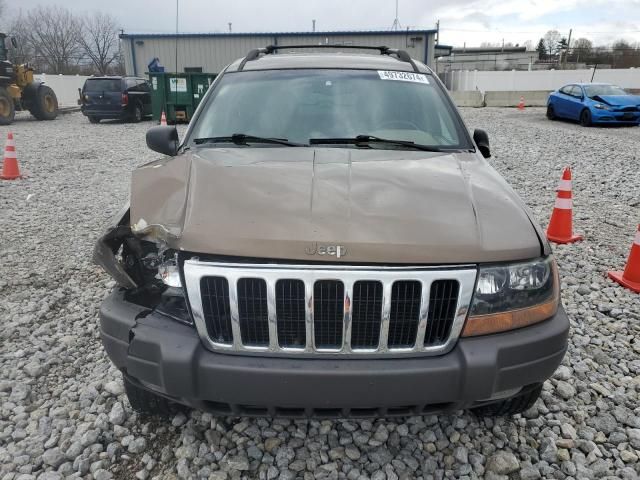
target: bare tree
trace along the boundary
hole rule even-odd
[[[79,40],[85,55],[90,59],[98,72],[102,75],[107,74],[112,65],[116,67],[119,55],[119,39],[117,31],[117,21],[112,15],[100,12],[96,12],[84,17]]]
[[[83,55],[82,48],[79,41],[81,28],[78,21],[69,10],[63,7],[55,6],[43,7],[39,6],[30,10],[24,17],[25,35],[35,55],[37,62],[47,66],[50,73],[71,73],[72,68],[82,61]]]
[[[560,33],[556,30],[549,30],[544,36],[544,42],[548,50],[550,56],[554,55],[558,53],[560,40],[562,38]]]

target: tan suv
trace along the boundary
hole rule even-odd
[[[148,147],[167,156],[134,170],[130,202],[97,243],[93,257],[119,284],[101,305],[101,333],[106,352],[123,374],[131,406],[146,413],[166,412],[176,402],[223,415],[343,417],[409,415],[470,408],[482,415],[514,414],[530,407],[566,352],[569,321],[560,304],[558,270],[542,231],[519,197],[485,160],[490,154],[487,134],[476,129],[472,138],[440,81],[429,68],[402,52],[384,47],[347,53],[276,53],[279,47],[267,47],[229,65],[217,78],[200,105],[181,143],[174,127],[153,127],[147,134]]]

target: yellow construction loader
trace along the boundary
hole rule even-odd
[[[15,38],[8,39],[4,33],[0,33],[0,125],[8,125],[13,122],[16,110],[28,110],[37,120],[52,120],[56,118],[58,111],[57,97],[52,89],[41,82],[34,80],[33,69],[26,64],[20,65],[14,65],[8,59],[8,53],[7,42],[17,48]]]

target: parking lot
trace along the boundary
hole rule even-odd
[[[105,223],[127,201],[131,169],[158,156],[146,148],[144,134],[153,122],[134,124],[107,122],[92,126],[80,113],[63,115],[53,122],[39,122],[21,113],[12,127],[0,127],[2,142],[10,129],[14,133],[18,158],[25,180],[0,181],[0,436],[0,479],[54,479],[72,475],[100,480],[111,478],[251,478],[408,479],[412,478],[563,479],[634,479],[640,477],[640,297],[606,279],[606,271],[623,269],[640,217],[640,128],[583,128],[576,124],[546,120],[543,108],[511,109],[461,109],[470,129],[483,127],[490,135],[493,157],[490,162],[511,184],[546,227],[564,166],[573,168],[574,229],[585,236],[584,242],[554,247],[562,275],[562,298],[572,326],[568,355],[533,408],[514,419],[480,420],[467,412],[395,420],[293,421],[278,419],[220,419],[195,410],[165,421],[138,417],[127,404],[120,376],[103,351],[98,332],[98,307],[114,282],[90,260],[93,246]]]

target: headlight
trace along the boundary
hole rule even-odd
[[[609,106],[602,104],[598,103],[593,106],[597,109],[607,110],[610,110]]]
[[[505,331],[523,327],[548,319],[556,313],[559,302],[559,281],[557,267],[554,259],[550,256],[532,261],[505,265],[480,267],[476,288],[462,336],[474,336]]]
[[[155,310],[159,313],[190,325],[193,323],[187,307],[176,257],[174,256],[165,261],[159,265],[157,278],[161,280],[167,287],[162,293],[158,304]]]

